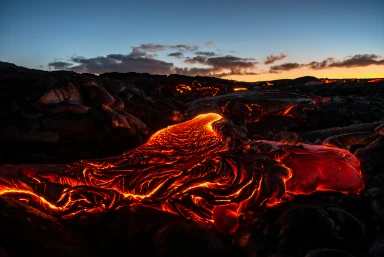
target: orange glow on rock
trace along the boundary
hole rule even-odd
[[[292,105],[282,112],[283,117],[284,116],[286,116],[295,117],[290,114],[290,112],[291,112],[293,108],[297,106],[298,105],[294,104]]]
[[[192,90],[190,86],[182,84],[180,84],[176,86],[176,90],[180,93],[182,94],[183,93],[186,91],[190,91]]]
[[[234,88],[232,89],[236,92],[237,91],[246,91],[249,89],[247,88]]]
[[[321,80],[321,82],[327,84],[331,83],[335,83],[339,81],[338,80],[324,79],[325,80]]]
[[[237,207],[238,208],[236,204],[227,204],[229,205],[216,206],[213,210],[213,215],[214,225],[215,227],[220,233],[228,235],[234,233],[239,225],[239,215],[237,211]]]
[[[68,218],[89,213],[109,211],[124,205],[142,205],[177,214],[195,221],[212,223],[221,233],[228,234],[232,233],[237,229],[239,213],[266,203],[270,205],[278,204],[286,194],[308,194],[318,190],[329,190],[356,193],[363,187],[358,160],[348,151],[324,146],[283,144],[271,141],[251,141],[243,135],[240,128],[215,113],[208,113],[197,116],[193,119],[163,129],[152,135],[146,143],[139,147],[118,156],[95,160],[83,160],[71,164],[4,165],[0,166],[0,197],[13,197],[26,200],[47,212],[54,213],[64,218]]]
[[[370,83],[375,83],[384,82],[384,79],[373,79],[368,81]]]

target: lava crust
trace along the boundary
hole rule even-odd
[[[304,144],[296,145],[263,140],[257,141],[246,138],[244,129],[214,113],[200,114],[189,121],[168,127],[153,134],[145,144],[119,156],[90,161],[80,161],[66,165],[40,165],[0,166],[1,176],[0,195],[28,198],[39,207],[67,218],[85,213],[111,210],[123,205],[143,205],[178,214],[185,218],[203,222],[214,222],[219,231],[226,233],[234,233],[237,223],[232,221],[230,225],[226,225],[220,214],[211,216],[213,212],[219,213],[218,207],[231,205],[231,212],[223,211],[228,220],[237,220],[237,214],[265,204],[269,205],[278,204],[285,195],[307,194],[320,190],[330,190],[357,193],[363,186],[358,160],[348,151],[329,147]],[[49,200],[56,196],[56,201]]]

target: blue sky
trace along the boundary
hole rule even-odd
[[[375,56],[372,66],[364,64],[361,69],[371,68],[380,72],[384,67],[380,62],[384,53],[384,0],[316,1],[279,1],[275,0],[247,1],[155,1],[146,0],[136,1],[94,1],[2,0],[0,4],[0,60],[27,67],[48,69],[48,64],[59,61],[72,63],[71,57],[76,55],[86,58],[94,58],[111,54],[129,55],[133,47],[151,43],[167,46],[182,44],[198,46],[200,51],[211,51],[222,57],[228,55],[243,58],[255,58],[255,73],[268,73],[271,65],[278,65],[286,63],[300,63],[300,69],[307,69],[305,65],[313,61],[319,62],[333,56],[338,63],[351,56],[370,54]],[[193,51],[183,51],[183,58],[167,57],[174,49],[167,49],[156,52],[157,56],[152,58],[173,64],[174,66],[192,68],[185,61],[187,57],[197,56]],[[283,52],[286,57],[269,65],[264,64],[265,58],[270,55],[278,55]],[[241,71],[221,70],[216,66],[210,70],[211,74],[231,72],[235,75],[241,75]],[[209,62],[201,62],[192,67],[210,68]],[[206,41],[213,41],[214,45],[204,46]],[[284,70],[278,72],[284,74],[293,70]],[[347,69],[340,63],[339,68]],[[238,62],[250,62],[241,59]]]

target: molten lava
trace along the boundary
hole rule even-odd
[[[190,91],[192,90],[190,86],[182,84],[180,84],[176,86],[176,91],[177,91],[182,94],[182,93],[186,91]]]
[[[322,80],[321,81],[321,82],[327,84],[331,83],[335,83],[339,81],[337,80],[328,79],[324,79]]]
[[[384,79],[373,79],[368,81],[370,83],[377,83],[384,82]]]
[[[249,89],[247,88],[234,88],[232,89],[236,92],[237,91],[246,91]]]
[[[236,125],[214,113],[201,114],[191,120],[157,131],[144,145],[115,157],[88,161],[80,161],[70,164],[48,165],[0,165],[0,195],[26,200],[37,207],[65,218],[83,214],[111,210],[126,205],[143,205],[177,214],[189,219],[204,222],[213,222],[218,231],[225,234],[231,233],[237,229],[239,213],[265,204],[272,205],[280,202],[284,195],[308,194],[318,190],[332,190],[356,193],[362,188],[362,183],[358,160],[348,151],[324,146],[283,144],[271,141],[253,141],[248,139],[244,128]]]

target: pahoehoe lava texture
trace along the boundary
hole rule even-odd
[[[122,204],[139,204],[153,207],[178,214],[186,218],[212,220],[212,210],[222,205],[237,204],[233,211],[240,212],[267,202],[276,203],[287,193],[298,194],[307,194],[319,190],[331,190],[356,193],[363,187],[357,158],[347,151],[324,146],[302,145],[293,145],[268,141],[253,141],[246,138],[242,130],[214,113],[200,114],[193,119],[158,131],[143,145],[119,156],[93,161],[80,161],[72,164],[51,166],[40,165],[0,166],[0,194],[30,197],[43,208],[47,208],[67,217],[84,212],[105,211],[116,208]],[[46,201],[45,194],[52,198],[51,193],[46,183],[62,185],[63,191],[56,202]],[[234,229],[230,227],[226,231],[215,222],[216,227],[224,233],[233,233]],[[36,192],[37,186],[44,187],[44,193]]]

